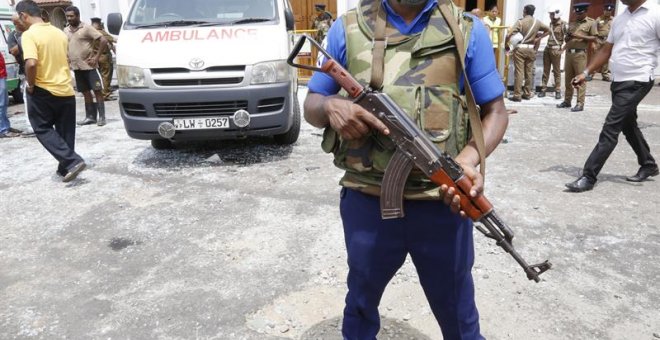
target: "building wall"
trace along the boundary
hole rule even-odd
[[[337,1],[337,8],[338,16],[348,11],[348,10],[356,7],[358,3],[358,0],[346,0],[344,1]]]
[[[536,8],[534,17],[540,20],[545,24],[549,24],[550,21],[548,13],[550,6],[556,6],[562,11],[562,19],[567,21],[570,10],[571,0],[507,0],[504,12],[504,22],[511,27],[518,19],[522,17],[523,8],[528,4],[533,4]]]

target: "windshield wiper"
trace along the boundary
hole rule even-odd
[[[217,24],[206,21],[190,20],[175,20],[173,21],[167,21],[150,24],[141,25],[137,25],[136,28],[147,28],[160,27],[181,26],[204,25],[211,24]]]
[[[240,24],[253,23],[264,22],[274,20],[271,18],[244,18],[234,21],[230,22],[227,24],[232,25]]]
[[[202,27],[213,26],[222,25],[225,23],[219,22],[215,22],[211,21],[213,22],[205,22],[195,25],[197,27]]]

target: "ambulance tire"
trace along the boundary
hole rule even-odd
[[[152,139],[151,142],[152,147],[157,150],[165,150],[174,149],[175,147],[173,143],[169,140],[165,139]]]
[[[298,95],[294,95],[293,106],[293,123],[290,129],[285,133],[274,136],[275,143],[281,145],[288,145],[293,144],[298,140],[301,124],[301,115],[299,103],[297,96]]]

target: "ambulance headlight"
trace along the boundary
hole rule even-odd
[[[284,82],[289,81],[289,67],[285,60],[280,61],[273,61],[260,63],[253,65],[252,69],[251,80],[251,84],[264,84],[269,83]]]
[[[139,88],[146,87],[145,82],[145,77],[143,68],[121,65],[117,65],[117,76],[118,86],[121,88]]]

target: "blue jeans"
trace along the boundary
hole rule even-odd
[[[374,340],[380,328],[380,320],[378,308],[385,287],[410,254],[431,309],[440,327],[445,340],[464,339],[484,339],[480,334],[478,313],[474,299],[474,288],[471,271],[474,260],[473,231],[472,222],[453,213],[441,201],[404,201],[405,217],[400,219],[381,220],[379,198],[344,188],[341,193],[340,210],[343,222],[349,269],[347,281],[348,289],[342,331],[344,339],[355,340]]]
[[[8,132],[11,126],[10,122],[7,116],[8,100],[8,96],[6,84],[6,78],[1,78],[0,81],[0,134],[4,134],[4,133]]]

